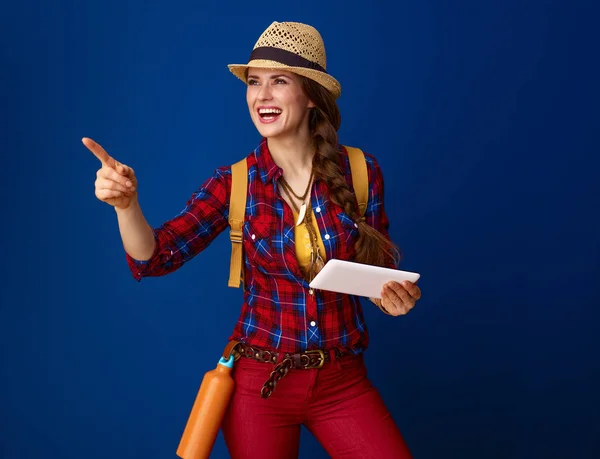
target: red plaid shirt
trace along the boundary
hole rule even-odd
[[[293,353],[313,349],[345,349],[357,354],[368,346],[368,334],[359,298],[355,296],[325,291],[313,291],[303,277],[296,257],[294,237],[293,212],[278,193],[277,181],[284,171],[274,163],[264,139],[248,157],[249,179],[243,242],[245,275],[245,292],[240,315],[230,338],[264,349]],[[231,166],[219,168],[192,196],[181,213],[154,230],[157,249],[148,261],[137,261],[126,254],[128,264],[135,279],[140,281],[142,277],[165,275],[181,267],[204,249],[222,232],[228,228],[228,216],[231,181]],[[316,180],[311,192],[311,201],[326,252],[326,259],[354,260],[354,246],[358,233],[354,222],[341,208],[328,199],[328,191],[324,181]],[[365,153],[369,178],[369,200],[365,216],[367,223],[388,237],[388,221],[384,208],[382,173],[374,157]],[[340,163],[351,188],[352,183],[347,152],[340,146]]]

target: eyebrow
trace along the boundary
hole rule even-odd
[[[270,79],[285,78],[290,78],[286,75],[280,74],[278,75],[274,75],[270,77]],[[248,75],[247,79],[248,78],[252,78],[259,79],[261,78],[255,75]]]

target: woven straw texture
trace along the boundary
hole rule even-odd
[[[294,22],[273,22],[260,36],[253,49],[264,47],[278,48],[291,52],[319,65],[326,70],[326,55],[324,43],[320,34],[313,26]],[[329,74],[317,70],[290,66],[272,60],[256,59],[244,64],[232,64],[228,66],[231,72],[245,83],[245,72],[248,67],[275,69],[285,69],[291,72],[310,78],[324,86],[338,98],[341,93],[341,84]]]
[[[261,36],[255,44],[254,48],[263,47],[273,47],[283,49],[292,52],[320,65],[326,69],[326,56],[324,44],[320,34],[314,27],[300,23],[289,23],[273,23]]]

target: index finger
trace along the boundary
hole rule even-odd
[[[402,281],[402,285],[412,297],[416,299],[420,299],[421,294],[420,289],[416,284],[416,282],[412,283],[408,281],[404,281],[403,283]]]
[[[388,281],[385,285],[394,291],[398,294],[400,294],[404,291],[408,292],[412,297],[414,292],[415,294],[419,289],[415,284],[409,281],[405,280],[401,282],[393,281]]]
[[[109,167],[114,169],[116,167],[115,160],[97,143],[91,139],[84,137],[81,141],[101,162]]]

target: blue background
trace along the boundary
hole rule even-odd
[[[326,41],[329,71],[343,83],[341,141],[373,153],[383,166],[392,237],[404,251],[403,269],[422,272],[423,298],[407,317],[391,318],[364,304],[372,342],[366,358],[372,380],[381,391],[416,458],[600,458],[600,344],[599,89],[597,8],[592,1],[331,2],[59,1],[5,3],[0,14],[0,54],[3,254],[0,317],[0,457],[7,459],[173,458],[203,372],[213,368],[237,317],[242,291],[227,288],[230,244],[226,232],[192,262],[170,276],[136,283],[127,270],[113,210],[93,197],[98,162],[79,140],[86,135],[98,141],[116,158],[134,167],[140,182],[140,200],[148,221],[155,226],[178,213],[188,198],[216,167],[233,163],[253,149],[260,139],[247,113],[244,85],[227,71],[226,63],[245,63],[258,36],[273,21],[301,21],[316,26]],[[327,457],[311,435],[303,431],[301,458]],[[213,457],[228,457],[221,436]]]

